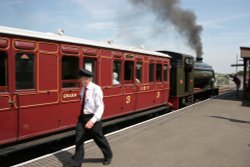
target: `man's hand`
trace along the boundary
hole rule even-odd
[[[90,120],[86,123],[85,128],[90,129],[93,127],[94,123]]]

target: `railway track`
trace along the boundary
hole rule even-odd
[[[222,86],[224,87],[219,87],[219,94],[225,93],[231,91],[235,89],[235,87],[233,86]]]

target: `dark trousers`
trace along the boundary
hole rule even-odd
[[[103,154],[105,159],[111,159],[112,157],[112,152],[110,146],[103,133],[102,124],[102,122],[100,121],[95,122],[94,126],[90,129],[86,129],[85,127],[86,123],[94,116],[91,114],[87,115],[80,115],[78,119],[78,122],[76,126],[76,138],[75,145],[76,145],[75,149],[75,153],[71,160],[73,160],[71,164],[73,166],[81,166],[82,160],[83,162],[84,152],[84,141],[89,137],[93,138],[93,139],[97,145],[101,150]]]

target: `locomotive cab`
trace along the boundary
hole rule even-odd
[[[159,52],[167,54],[171,56],[172,57],[171,62],[171,68],[170,87],[171,87],[170,96],[182,96],[186,94],[192,93],[193,89],[193,76],[194,58],[191,56],[183,54],[167,51],[159,51]]]

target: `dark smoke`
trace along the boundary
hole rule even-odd
[[[196,19],[197,19],[195,15],[192,11],[182,9],[180,5],[180,1],[178,0],[127,0],[134,4],[148,8],[154,12],[159,20],[164,23],[168,22],[172,23],[178,32],[186,37],[188,42],[189,46],[196,51],[196,55],[197,57],[201,57],[203,53],[202,44],[200,35],[202,30],[203,30],[202,26],[197,24]]]

